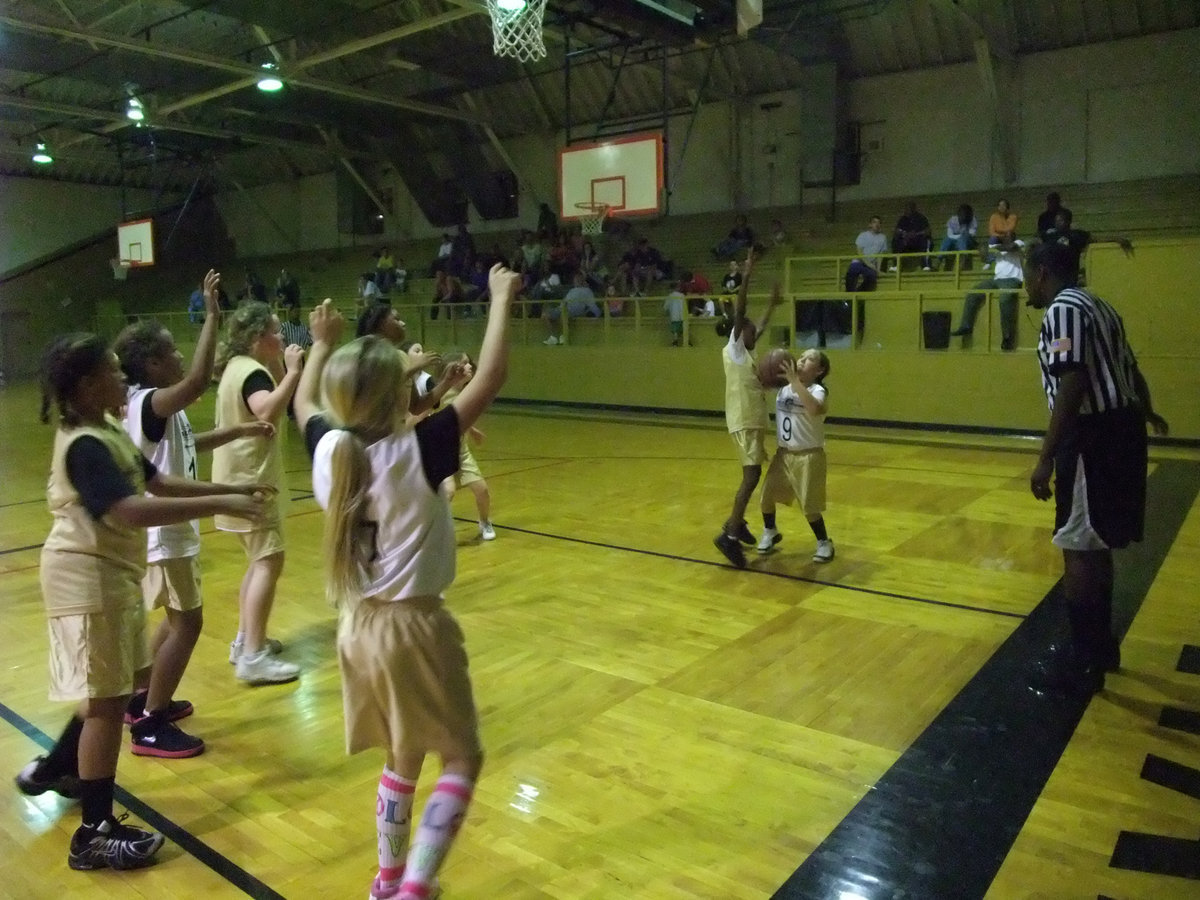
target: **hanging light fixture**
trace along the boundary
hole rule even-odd
[[[526,4],[526,0],[498,0],[497,5],[501,10],[512,12],[519,11],[525,8]]]
[[[135,96],[131,96],[128,101],[126,112],[127,119],[137,122],[141,122],[145,117],[144,107],[141,101]]]
[[[31,158],[33,162],[42,165],[53,163],[53,157],[50,153],[45,142],[38,141],[36,144],[35,150]]]
[[[283,82],[278,76],[277,67],[275,63],[271,62],[265,62],[260,67],[265,71],[257,83],[257,88],[265,92],[276,92],[283,88]]]

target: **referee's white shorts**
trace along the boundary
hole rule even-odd
[[[1061,549],[1075,551],[1096,551],[1110,549],[1093,527],[1090,516],[1085,468],[1083,461],[1079,460],[1076,465],[1070,514],[1065,524],[1054,533],[1052,543]]]

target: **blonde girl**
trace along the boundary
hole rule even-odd
[[[253,527],[228,517],[217,517],[214,523],[219,530],[237,533],[249,563],[239,591],[239,630],[231,645],[230,662],[236,664],[237,678],[251,685],[287,682],[298,678],[299,667],[276,658],[282,645],[267,637],[267,625],[284,562],[281,506],[284,496],[281,438],[282,420],[296,388],[303,363],[303,350],[297,345],[284,347],[280,322],[265,303],[251,302],[238,307],[230,316],[226,341],[217,353],[216,367],[221,376],[217,392],[216,428],[233,428],[257,421],[272,424],[276,433],[245,435],[213,450],[213,481],[235,484],[266,484],[276,488],[276,499],[263,522]]]
[[[410,427],[404,424],[408,406],[408,359],[386,339],[363,337],[329,355],[322,382],[327,411],[321,415],[310,410],[312,371],[299,393],[298,421],[314,448],[313,489],[326,514],[324,546],[327,592],[340,611],[338,650],[342,677],[348,753],[379,745],[387,754],[375,801],[379,870],[369,893],[373,900],[413,900],[431,895],[438,870],[465,815],[483,760],[462,631],[445,606],[443,594],[455,577],[455,537],[448,501],[438,487],[458,470],[461,438],[494,399],[507,375],[507,326],[512,302],[521,278],[498,264],[489,275],[491,306],[477,374],[447,406]],[[441,757],[441,772],[409,843],[414,790],[428,753]],[[323,306],[313,314],[314,360],[324,361],[337,332],[325,327],[333,313]]]

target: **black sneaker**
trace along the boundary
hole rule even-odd
[[[146,718],[145,704],[148,693],[143,690],[132,695],[128,704],[124,717],[125,724],[132,725]],[[191,716],[194,712],[194,705],[188,700],[172,700],[168,705],[166,712],[168,721],[174,721]]]
[[[189,758],[202,754],[205,749],[204,740],[183,732],[179,727],[168,720],[160,719],[157,727],[146,718],[131,728],[131,750],[134,755],[164,758]]]
[[[723,532],[714,539],[714,544],[721,553],[736,567],[740,569],[747,567],[746,559],[741,545],[736,537]]]
[[[154,855],[165,841],[162,834],[123,824],[127,814],[118,818],[108,818],[95,827],[81,825],[72,836],[68,859],[68,866],[74,870],[89,870],[108,868],[125,870],[143,867],[152,864]]]
[[[78,799],[81,794],[80,780],[76,775],[66,774],[55,777],[45,777],[38,772],[46,758],[39,756],[24,767],[15,778],[16,787],[26,796],[38,796],[50,790],[68,799]]]
[[[757,539],[749,530],[746,521],[742,520],[736,535],[737,539],[743,544],[749,546],[753,546],[757,543]]]
[[[1105,673],[1102,666],[1095,664],[1081,665],[1077,662],[1059,657],[1036,667],[1027,687],[1036,694],[1070,698],[1089,698],[1105,689]]]

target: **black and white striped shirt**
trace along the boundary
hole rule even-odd
[[[1045,312],[1037,349],[1043,384],[1049,406],[1053,410],[1060,376],[1068,370],[1083,369],[1087,376],[1087,387],[1080,412],[1086,415],[1124,408],[1139,402],[1134,379],[1136,360],[1127,340],[1122,319],[1109,304],[1082,289],[1073,287],[1059,292]]]
[[[307,326],[300,322],[294,323],[286,320],[281,323],[281,332],[283,336],[285,345],[296,344],[306,349],[312,345],[312,338]]]

